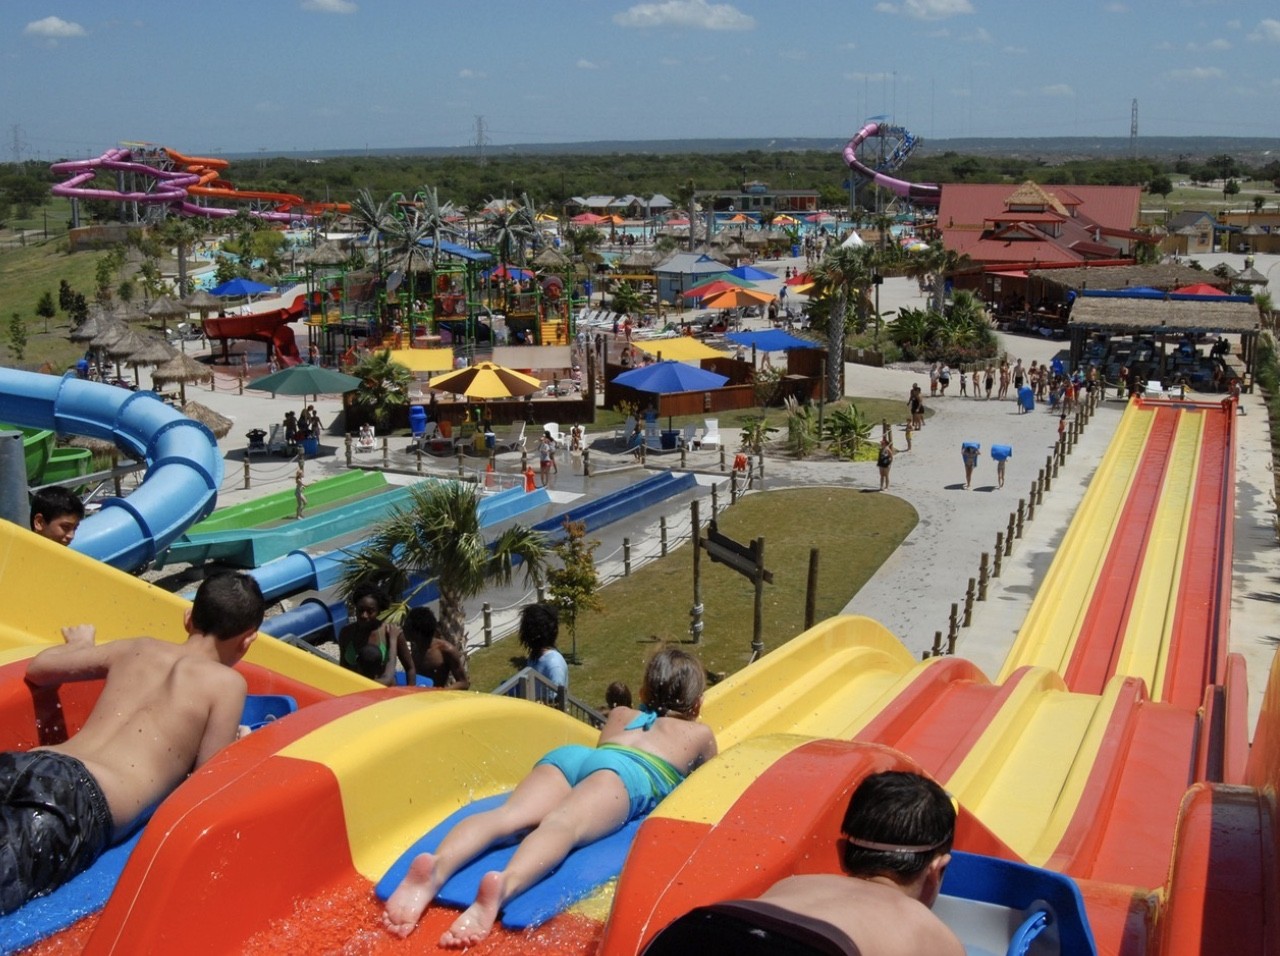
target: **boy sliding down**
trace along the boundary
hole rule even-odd
[[[101,694],[81,730],[65,742],[21,752],[0,752],[0,914],[11,912],[33,898],[52,891],[89,866],[110,845],[126,834],[138,817],[236,736],[246,693],[245,679],[231,669],[249,649],[263,618],[264,598],[254,578],[239,573],[207,578],[183,619],[189,638],[181,645],[145,637],[96,644],[93,625],[63,628],[64,645],[44,649],[29,662],[25,679],[35,688],[54,688],[65,682],[106,678]]]

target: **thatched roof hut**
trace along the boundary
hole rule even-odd
[[[1191,284],[1204,283],[1225,287],[1229,282],[1207,271],[1184,265],[1110,266],[1028,270],[1028,277],[1070,290],[1122,290],[1127,288],[1148,287],[1167,291]]]
[[[1155,298],[1101,297],[1081,296],[1073,303],[1070,320],[1072,327],[1115,334],[1143,334],[1199,332],[1248,334],[1258,330],[1260,322],[1258,309],[1252,303],[1235,301],[1217,302],[1201,300],[1179,300]]]

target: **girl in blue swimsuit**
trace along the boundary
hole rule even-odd
[[[648,812],[694,769],[717,753],[713,731],[698,721],[706,675],[698,659],[682,649],[671,647],[659,651],[649,660],[640,694],[641,710],[619,705],[610,713],[595,748],[576,745],[556,748],[539,761],[501,807],[468,817],[450,831],[435,854],[424,853],[415,858],[404,881],[387,901],[383,921],[389,932],[407,937],[443,884],[464,865],[497,841],[531,829],[504,870],[484,874],[476,900],[440,939],[441,947],[464,948],[487,936],[503,904],[557,867],[574,848],[602,838]]]

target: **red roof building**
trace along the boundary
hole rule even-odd
[[[1005,184],[944,184],[936,223],[945,246],[985,266],[1071,265],[1104,260],[1132,258],[1136,244],[1151,238],[1135,230],[1139,222],[1140,188],[1136,186],[1044,186],[1028,181],[1016,186]]]

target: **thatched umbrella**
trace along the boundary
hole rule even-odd
[[[139,307],[130,305],[120,307],[116,313],[117,318],[124,322],[130,322],[141,321],[150,318],[147,312]]]
[[[159,365],[170,360],[178,354],[177,350],[157,336],[143,336],[148,340],[146,345],[140,349],[130,353],[126,358],[126,362],[135,369],[135,383],[137,383],[139,367],[143,365]]]
[[[532,260],[532,265],[540,269],[563,270],[569,263],[569,258],[563,253],[552,247],[548,246],[541,250]]]
[[[213,372],[209,367],[183,354],[179,353],[168,361],[154,369],[152,373],[153,384],[158,387],[175,382],[179,384],[181,402],[186,404],[185,385],[189,382],[198,382],[213,381]]]
[[[102,332],[105,325],[111,321],[102,314],[96,315],[91,314],[78,326],[72,329],[68,338],[73,342],[89,342],[95,338]]]
[[[185,318],[189,311],[188,307],[182,303],[176,301],[168,296],[160,296],[146,311],[148,315],[161,321],[161,328],[167,330],[167,324],[169,319]]]
[[[209,408],[195,401],[183,403],[181,410],[183,415],[208,427],[217,439],[223,438],[229,433],[234,423],[232,420]]]
[[[150,344],[149,337],[134,330],[126,327],[103,346],[104,353],[116,362],[118,378],[120,374],[119,369],[121,361],[126,359],[135,352],[140,352]],[[135,385],[138,384],[137,370],[135,366]]]
[[[107,348],[128,330],[120,321],[101,321],[98,326],[98,332],[88,343],[91,349],[98,353],[100,365],[105,356]]]
[[[349,258],[349,254],[336,243],[330,240],[324,240],[316,246],[301,253],[297,257],[297,262],[310,266],[334,266],[344,264]]]

